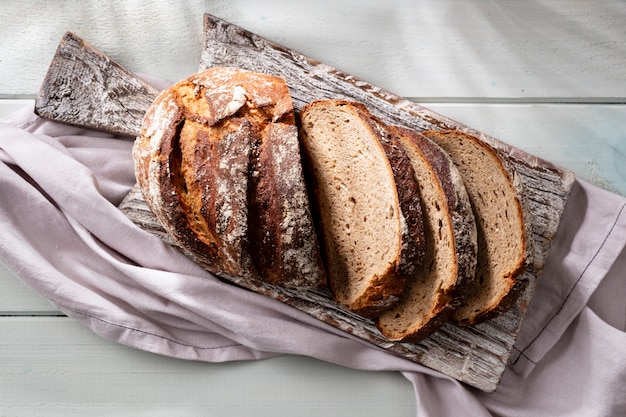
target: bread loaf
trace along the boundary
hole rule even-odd
[[[451,157],[461,174],[475,214],[478,234],[478,259],[474,284],[464,289],[461,306],[457,307],[452,317],[454,321],[466,325],[475,324],[501,314],[511,308],[528,284],[523,273],[532,260],[531,249],[532,238],[528,230],[528,220],[524,211],[522,185],[514,169],[510,166],[486,143],[470,135],[457,131],[428,131],[423,134],[440,145]]]
[[[417,178],[425,214],[427,249],[423,267],[418,269],[408,282],[399,302],[389,310],[382,313],[376,323],[382,334],[392,341],[416,342],[431,334],[448,321],[458,301],[456,290],[474,279],[477,255],[477,236],[475,220],[467,193],[460,174],[449,156],[438,146],[415,131],[398,127],[395,131],[410,160]]]
[[[413,172],[404,152],[387,133],[385,125],[372,116],[362,104],[340,100],[324,100],[311,102],[301,111],[301,138],[305,160],[311,183],[311,196],[319,223],[319,235],[327,271],[327,281],[334,298],[348,309],[367,317],[375,316],[395,303],[403,290],[406,278],[422,261],[424,250],[423,223],[419,193]]]
[[[288,286],[306,288],[315,287],[324,281],[324,273],[309,206],[302,169],[292,101],[286,83],[280,78],[232,68],[217,67],[195,74],[163,91],[149,108],[144,118],[140,136],[136,139],[133,150],[137,179],[146,202],[165,229],[184,250],[209,271],[225,277],[234,276]]]
[[[371,114],[362,104],[340,100],[317,100],[302,108],[299,132],[288,88],[283,79],[235,68],[216,67],[194,75],[163,91],[149,108],[133,150],[137,179],[148,206],[178,245],[196,261],[214,274],[300,288],[313,288],[326,282],[337,302],[358,314],[375,319],[380,331],[391,340],[416,341],[433,332],[450,317],[461,324],[473,324],[507,311],[527,285],[522,274],[531,260],[530,239],[516,174],[491,147],[474,137],[457,131],[428,131],[422,135],[407,129],[389,126]],[[300,145],[305,157],[308,188],[304,178]],[[310,204],[319,223],[316,235]]]

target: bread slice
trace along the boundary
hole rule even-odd
[[[301,113],[301,139],[307,168],[310,174],[312,198],[319,222],[319,234],[327,271],[328,285],[336,301],[360,315],[372,317],[393,305],[404,288],[405,272],[414,270],[424,253],[423,222],[419,193],[412,169],[401,147],[395,146],[386,135],[385,125],[372,116],[364,106],[358,103],[338,100],[322,100],[306,104]],[[411,190],[399,196],[398,189]]]
[[[478,259],[474,284],[464,290],[461,305],[455,310],[452,319],[462,325],[471,325],[495,317],[511,308],[528,284],[523,274],[532,259],[531,250],[531,236],[528,230],[528,221],[525,217],[522,185],[514,169],[501,158],[492,147],[477,138],[463,132],[447,130],[448,131],[429,131],[422,133],[428,138],[440,145],[450,156],[460,171],[475,214],[478,234]]]
[[[426,249],[425,222],[419,185],[409,158],[401,142],[392,127],[375,117],[363,106],[356,106],[355,109],[363,120],[376,135],[390,164],[396,187],[400,208],[402,231],[402,247],[398,272],[402,277],[411,278],[422,265],[424,260]]]
[[[133,150],[137,179],[147,204],[176,243],[207,269],[217,275],[239,277],[296,287],[315,287],[324,281],[324,273],[307,196],[300,158],[298,138],[291,97],[284,79],[234,68],[216,67],[191,76],[163,91],[149,108],[144,118],[140,136],[136,139]]]
[[[477,253],[477,236],[475,220],[467,193],[460,174],[450,158],[440,147],[415,131],[399,127],[395,131],[410,160],[417,178],[425,214],[426,224],[427,251],[424,264],[408,282],[399,302],[389,310],[382,313],[376,322],[377,326],[383,335],[393,341],[416,342],[430,335],[449,320],[457,302],[456,292],[459,287],[474,279]]]

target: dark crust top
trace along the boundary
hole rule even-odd
[[[193,154],[186,157],[189,166],[185,167],[179,142],[182,138],[178,135],[178,140],[170,155],[171,173],[162,170],[161,182],[163,206],[169,208],[165,211],[179,239],[187,249],[197,254],[218,274],[223,272],[233,275],[246,275],[251,274],[246,228],[247,212],[245,191],[248,187],[247,174],[248,156],[250,152],[250,125],[244,120],[240,120],[238,130],[223,136],[219,141],[209,139],[203,130],[194,133],[198,141]],[[196,217],[201,217],[207,226],[196,225]],[[185,176],[184,169],[194,169],[194,174]],[[229,187],[226,193],[219,187]],[[228,210],[233,214],[227,214],[224,210]]]
[[[258,254],[253,260],[257,269],[267,282],[297,285],[288,281],[294,277],[309,280],[313,286],[326,280],[307,194],[301,184],[305,183],[297,137],[297,126],[283,123],[275,123],[267,127],[265,135],[253,152],[251,184],[249,196],[250,206],[250,236],[252,241],[259,243],[254,249]]]

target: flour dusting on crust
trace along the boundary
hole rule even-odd
[[[213,273],[226,277],[233,276],[298,288],[318,287],[325,279],[306,191],[300,158],[298,136],[290,93],[284,79],[234,68],[215,67],[191,76],[162,92],[148,110],[133,150],[137,179],[147,204],[177,244]]]

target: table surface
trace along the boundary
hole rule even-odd
[[[487,2],[475,0],[401,1],[384,2],[359,0],[341,1],[188,1],[182,2],[69,0],[56,2],[4,0],[0,15],[0,117],[31,104],[64,31],[71,30],[129,69],[176,81],[197,71],[201,48],[203,12],[212,14],[423,105],[446,116],[575,172],[580,178],[626,196],[626,3],[622,1]],[[412,386],[399,373],[354,371],[308,358],[288,356],[250,363],[207,364],[166,358],[105,341],[56,310],[50,303],[22,284],[19,278],[0,264],[0,415],[31,416],[112,416],[207,415],[310,416],[319,414],[345,416],[416,415]]]

